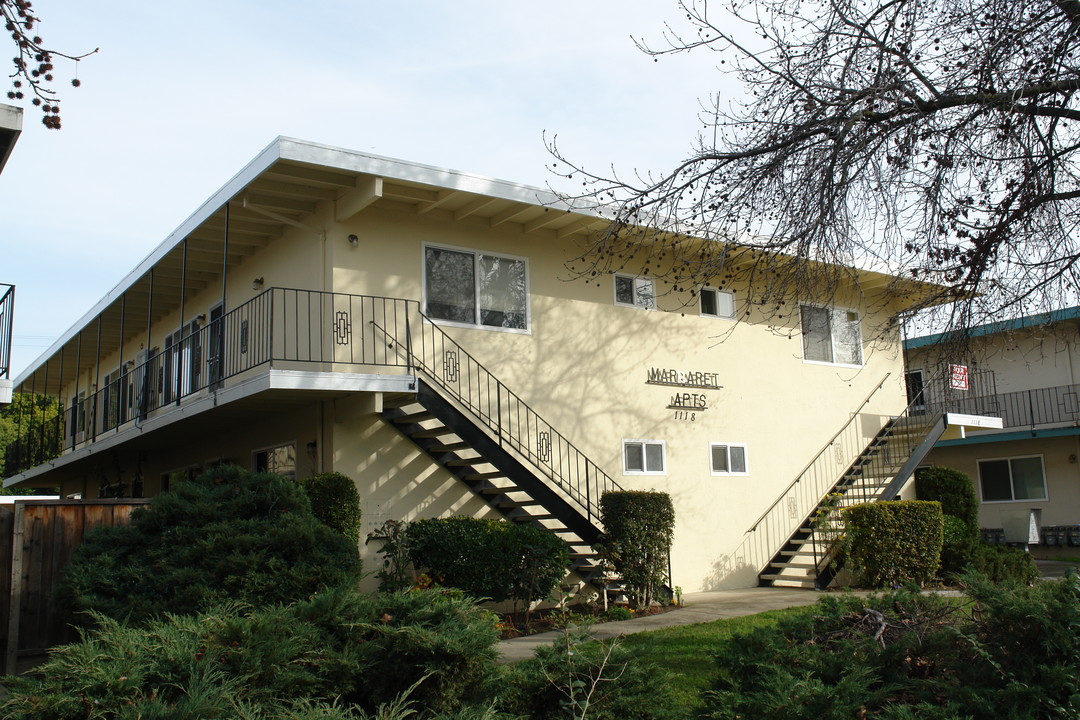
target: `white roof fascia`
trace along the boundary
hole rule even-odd
[[[414,182],[447,189],[480,194],[507,200],[584,214],[594,214],[587,208],[571,208],[554,193],[539,188],[433,166],[425,165],[279,136],[206,201],[149,254],[112,289],[65,332],[15,379],[15,386],[23,383],[66,343],[91,322],[197,228],[279,159],[404,181]]]

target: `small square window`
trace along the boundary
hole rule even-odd
[[[735,318],[735,308],[734,293],[707,288],[702,288],[699,293],[700,301],[701,315],[710,317]]]
[[[744,444],[712,443],[710,447],[711,459],[711,471],[713,475],[748,475],[746,446]]]
[[[665,473],[665,444],[661,441],[633,440],[625,440],[623,444],[624,474],[642,474],[661,475]]]
[[[258,473],[267,472],[277,474],[294,480],[296,476],[296,454],[294,442],[283,445],[263,449],[253,452],[253,461],[254,471]]]
[[[649,278],[642,278],[624,275],[615,275],[615,304],[620,306],[635,307],[647,309],[656,309],[654,281]]]

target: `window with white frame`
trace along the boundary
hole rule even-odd
[[[656,309],[654,281],[650,278],[645,278],[616,274],[614,278],[615,304],[619,306],[634,307],[649,309]]]
[[[711,474],[716,475],[748,475],[746,445],[741,443],[710,443]]]
[[[724,318],[735,318],[735,305],[734,292],[724,291],[708,288],[702,288],[699,293],[700,305],[700,312],[702,316]]]
[[[1046,500],[1047,496],[1042,456],[1020,457],[978,460],[978,467],[982,502],[1000,502],[1026,500]]]
[[[663,441],[647,440],[623,440],[624,475],[660,475],[665,474],[665,445]]]
[[[849,309],[803,305],[800,310],[803,345],[803,357],[805,361],[830,363],[848,365],[862,365],[862,357],[861,318],[858,312]]]
[[[265,472],[277,474],[291,479],[296,477],[296,457],[295,442],[257,450],[253,454],[253,468],[255,472]]]
[[[522,331],[527,330],[528,306],[527,264],[525,259],[467,250],[426,245],[424,255],[424,293],[426,314],[433,319],[472,326]]]

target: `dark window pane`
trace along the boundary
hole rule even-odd
[[[472,324],[476,324],[475,269],[474,254],[453,251],[440,248],[428,247],[425,253],[425,288],[426,312],[431,318]]]
[[[983,501],[994,501],[1013,500],[1012,495],[1009,464],[1009,460],[993,460],[978,462],[981,489]]]

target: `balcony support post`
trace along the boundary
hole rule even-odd
[[[97,425],[98,395],[101,389],[100,384],[101,333],[102,329],[102,312],[97,319],[97,329],[95,367],[95,381],[93,386],[94,392],[91,407],[93,411],[91,419],[91,431],[90,436],[92,440],[96,440]]]

